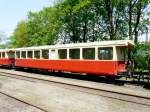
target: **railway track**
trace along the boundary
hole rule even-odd
[[[143,96],[131,94],[124,93],[108,90],[101,89],[88,87],[87,86],[83,86],[74,84],[66,83],[55,81],[49,80],[38,78],[27,76],[19,75],[12,73],[0,72],[0,76],[1,76],[23,80],[27,81],[36,82],[48,84],[59,87],[67,89],[74,90],[86,93],[100,96],[105,97],[112,99],[120,100],[126,102],[135,103],[140,105],[149,106],[150,106],[150,97]]]
[[[15,100],[27,105],[35,108],[39,110],[41,110],[41,112],[48,112],[48,111],[38,106],[32,104],[28,102],[26,102],[18,98],[12,96],[6,93],[0,91],[0,95],[1,94]]]

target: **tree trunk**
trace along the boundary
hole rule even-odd
[[[133,40],[132,33],[132,0],[129,0],[129,4],[128,8],[129,6],[128,10],[129,20],[128,24],[129,28],[129,39],[132,40]]]
[[[142,15],[141,9],[142,7],[141,0],[139,0],[137,4],[137,12],[136,16],[137,14],[135,27],[134,29],[135,39],[135,43],[139,42],[138,41],[138,26],[140,21],[141,13]]]
[[[87,41],[86,37],[87,31],[87,20],[84,21],[84,22],[83,35],[83,42],[86,42]]]
[[[107,13],[108,20],[109,24],[108,28],[110,36],[110,40],[114,40],[115,38],[115,30],[113,22],[113,8],[111,0],[105,0],[105,6]]]

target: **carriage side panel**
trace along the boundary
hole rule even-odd
[[[115,75],[117,74],[116,67],[116,63],[118,62],[112,61],[89,61],[73,60],[44,60],[38,59],[40,60],[36,59],[16,59],[16,66],[21,67],[37,68],[39,69],[56,70],[72,72],[86,73],[90,73],[102,75]]]

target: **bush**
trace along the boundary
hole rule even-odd
[[[140,43],[142,44],[137,44],[134,49],[133,52],[133,57],[132,58],[134,59],[135,65],[135,69],[142,70],[149,70],[150,68],[150,45],[146,43]]]

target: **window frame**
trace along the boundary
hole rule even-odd
[[[127,51],[126,53],[127,47],[123,46],[116,46],[116,59],[119,61],[125,61],[126,59],[127,53],[126,55]],[[122,56],[122,54],[123,54],[123,55]]]
[[[49,59],[49,54],[50,56],[49,49],[41,49],[41,54],[40,52],[41,56],[40,55],[41,59]],[[46,58],[44,57],[43,52],[44,51],[48,51],[48,54]]]
[[[85,60],[96,60],[96,47],[83,47],[82,50],[82,59]],[[88,59],[84,58],[84,49],[94,49],[94,58],[92,59],[90,59],[86,58]]]
[[[2,52],[2,58],[6,58],[6,52]],[[3,54],[4,54],[4,55],[3,56]]]
[[[33,59],[33,52],[32,50],[28,50],[27,53],[27,58],[29,59]],[[30,58],[29,52],[31,52],[32,53]]]
[[[21,57],[21,51],[15,51],[15,58],[20,59]],[[19,53],[19,57],[17,57],[17,53]]]
[[[58,59],[63,60],[67,60],[68,52],[69,51],[65,48],[61,49],[58,49]],[[65,58],[60,58],[60,54],[59,53],[60,50],[65,50],[66,51],[65,56]]]
[[[21,52],[21,59],[26,59],[27,57],[27,52],[28,51],[24,50],[19,52]],[[25,57],[23,57],[23,52],[25,52]]]
[[[41,50],[34,50],[34,56],[33,58],[36,59],[42,59],[41,58]],[[39,57],[37,58],[36,56],[38,56],[35,52],[39,52],[39,55]]]
[[[98,47],[97,50],[97,57],[99,61],[110,61],[114,60],[114,47],[112,46],[100,46],[102,47]],[[99,54],[99,49],[102,48],[100,49],[104,48],[102,49],[107,48],[111,48],[112,50],[112,58],[110,59],[100,59]]]
[[[81,48],[73,48],[69,48],[69,58],[71,60],[81,60]],[[79,51],[79,57],[77,58],[71,58],[71,51],[70,50],[77,50],[78,49]]]

